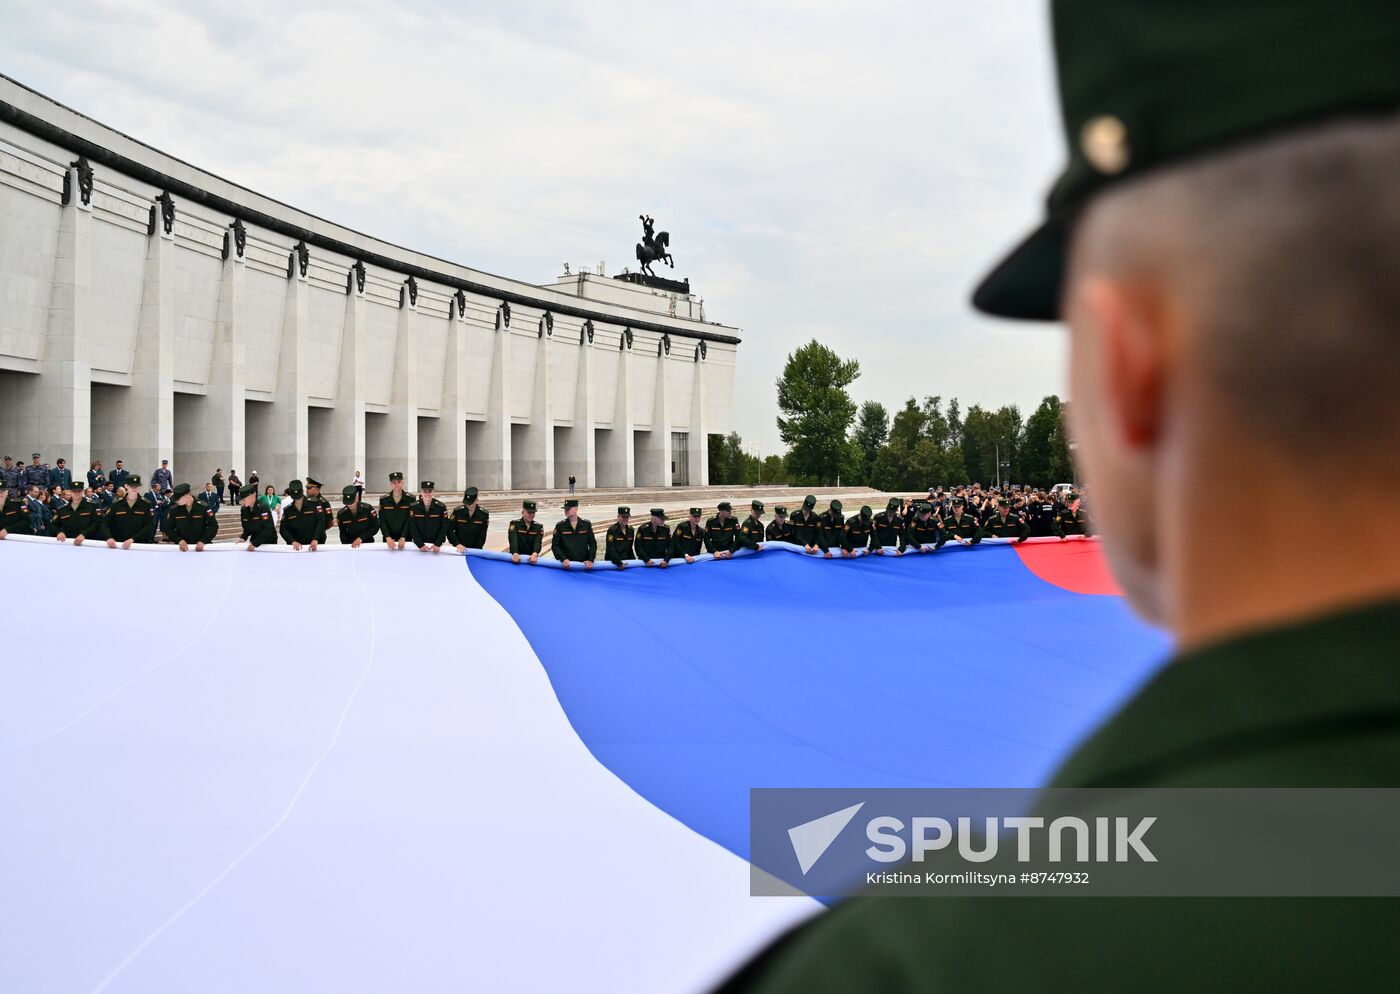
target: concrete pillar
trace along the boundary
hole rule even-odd
[[[689,479],[692,486],[708,486],[708,430],[706,384],[706,360],[698,357],[693,364],[692,397],[688,438],[689,464]]]
[[[485,421],[471,430],[472,448],[467,457],[467,475],[482,489],[511,489],[512,481],[510,404],[510,332],[505,323],[502,311],[498,310],[492,348],[490,381]]]
[[[248,448],[257,452],[261,484],[274,484],[279,494],[291,478],[304,479],[308,472],[309,435],[308,424],[307,352],[308,338],[308,282],[295,264],[287,285],[276,384],[270,415],[266,420],[266,435],[255,442],[250,438]]]
[[[390,401],[379,443],[382,448],[373,455],[378,459],[392,464],[405,474],[405,487],[416,492],[420,479],[418,453],[418,356],[416,329],[417,307],[406,289],[402,294],[396,336],[396,347]]]
[[[555,485],[563,486],[569,475],[575,475],[579,488],[592,488],[596,486],[596,440],[593,407],[593,380],[592,367],[594,348],[588,337],[591,324],[580,331],[579,353],[575,399],[572,415],[573,427],[565,433],[564,447],[559,454],[560,466]]]
[[[529,425],[525,427],[523,448],[520,461],[512,464],[512,474],[515,486],[528,486],[551,490],[554,486],[554,459],[555,455],[551,371],[551,350],[553,346],[553,336],[542,317],[535,355],[533,391]]]
[[[667,367],[669,360],[663,344],[658,343],[653,401],[652,428],[650,432],[646,432],[642,447],[636,453],[638,486],[668,487],[672,485],[671,463],[672,453],[672,426],[667,395],[666,382]]]
[[[439,418],[424,419],[420,435],[422,447],[419,453],[419,461],[424,477],[434,480],[441,490],[451,492],[453,501],[467,485],[482,486],[467,480],[465,404],[467,386],[466,323],[455,302],[449,300],[447,320],[448,324]]]
[[[320,440],[323,450],[317,453],[317,464],[326,466],[324,483],[330,493],[336,493],[351,481],[356,469],[365,474],[366,481],[376,487],[384,485],[380,480],[369,481],[366,455],[365,380],[367,358],[365,322],[365,294],[351,275],[347,293],[340,347],[339,370],[334,407],[324,415],[326,422],[325,437]]]
[[[198,473],[201,481],[218,468],[222,467],[226,475],[235,468],[242,479],[248,472],[245,438],[244,347],[246,316],[244,288],[246,264],[230,234],[228,256],[223,260],[207,391],[201,402],[190,406],[195,423],[181,426],[190,443],[180,448],[188,465],[175,465],[181,480]]]
[[[76,477],[86,472],[91,458],[91,381],[89,343],[91,334],[92,240],[91,203],[83,204],[77,168],[69,166],[70,200],[62,209],[46,331],[38,378],[32,396],[37,415],[32,442],[35,448],[14,453],[28,465],[30,452],[38,450],[50,466],[63,457]]]
[[[617,359],[617,371],[612,426],[598,452],[598,475],[603,486],[631,488],[635,486],[635,452],[634,423],[632,415],[629,372],[632,359],[632,348],[625,338],[631,333],[629,328],[624,333]]]
[[[182,482],[186,471],[212,472],[212,467],[179,467],[174,458],[174,236],[165,232],[163,224],[157,218],[156,231],[148,240],[141,306],[127,407],[127,424],[119,454],[125,461],[128,469],[141,475],[147,484],[163,459],[169,459],[176,482]]]

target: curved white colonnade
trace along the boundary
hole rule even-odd
[[[551,488],[573,474],[584,487],[706,485],[708,434],[729,431],[737,330],[704,321],[699,299],[687,293],[584,274],[540,286],[490,275],[371,238],[255,193],[147,146],[0,75],[0,449],[25,461],[33,450],[82,472],[94,458],[145,474],[168,458],[178,479],[204,480],[218,467],[278,484],[310,474],[340,487],[359,468],[375,488],[394,470],[435,480],[441,490]]]

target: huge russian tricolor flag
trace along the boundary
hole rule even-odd
[[[1034,786],[1163,660],[1165,640],[1134,620],[1107,580],[1095,542],[947,547],[934,554],[821,560],[778,547],[728,561],[586,573],[513,565],[492,554],[462,557],[369,549],[245,554],[230,545],[191,555],[163,547],[121,552],[12,538],[0,543],[0,566],[11,580],[0,617],[0,991],[35,992],[677,991],[700,991],[773,935],[821,907],[807,898],[749,898],[747,801],[750,786]]]

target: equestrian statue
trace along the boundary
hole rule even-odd
[[[649,215],[638,215],[644,227],[644,240],[636,245],[636,257],[640,264],[641,273],[655,277],[650,264],[656,261],[664,261],[674,269],[674,261],[669,251],[669,233],[665,231],[653,234],[654,221]]]

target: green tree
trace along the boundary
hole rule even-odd
[[[1020,454],[1021,471],[1025,482],[1038,486],[1048,486],[1072,480],[1072,473],[1065,422],[1066,410],[1058,396],[1053,395],[1045,397],[1026,423],[1023,444]]]
[[[853,434],[853,440],[861,452],[858,482],[868,484],[876,455],[889,436],[889,417],[884,405],[874,401],[866,401],[861,405]]]
[[[850,460],[848,433],[856,415],[856,406],[846,389],[860,376],[859,362],[852,360],[843,360],[832,350],[814,340],[788,356],[782,375],[776,382],[780,414],[777,421],[781,439],[788,447],[787,464],[795,475],[822,485],[834,484]]]
[[[785,482],[786,469],[784,457],[776,455],[770,455],[763,460],[760,475],[760,482],[766,484]]]

